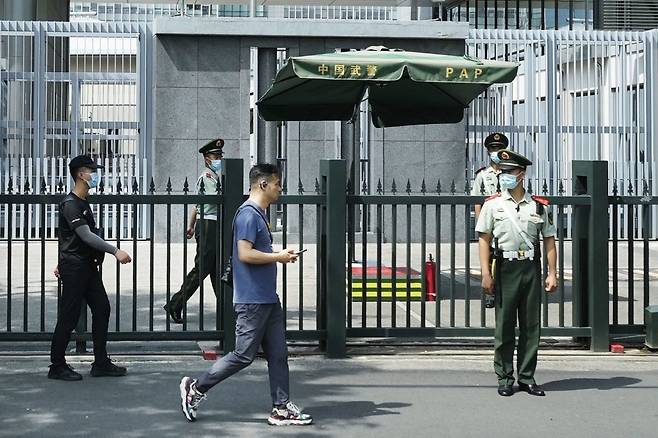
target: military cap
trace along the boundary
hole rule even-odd
[[[486,148],[495,147],[503,148],[507,148],[509,144],[509,140],[504,134],[500,133],[491,133],[484,141],[484,145]]]
[[[224,145],[224,140],[220,138],[218,138],[210,141],[200,148],[199,151],[202,154],[221,152]]]
[[[103,169],[105,166],[100,165],[93,161],[91,157],[87,155],[80,155],[75,157],[70,161],[69,166],[70,171],[72,172],[77,169],[84,167],[94,170],[97,169]]]
[[[532,165],[532,161],[531,161],[524,156],[516,152],[506,149],[504,149],[497,152],[498,160],[499,158],[498,166],[502,169],[508,169],[517,167],[520,168],[525,168],[528,166]]]

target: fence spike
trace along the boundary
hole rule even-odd
[[[497,181],[496,188],[496,192],[499,193],[501,192],[501,188],[499,178]]]
[[[407,181],[405,192],[409,195],[411,194],[411,186],[409,178]]]
[[[316,194],[320,194],[321,192],[321,190],[319,182],[317,178],[315,178],[314,187],[315,192]]]
[[[441,179],[437,180],[436,190],[437,194],[441,194],[442,192],[442,188],[440,180]]]
[[[168,194],[171,194],[172,190],[172,185],[171,180],[169,177],[166,185],[166,189],[165,189]]]
[[[450,188],[450,192],[453,196],[456,192],[456,185],[454,179],[451,182]]]
[[[41,188],[40,186],[41,193],[46,193],[47,191],[47,186],[46,182],[45,177],[42,176],[41,181]]]
[[[189,187],[188,178],[186,177],[184,182],[183,189],[184,194],[188,194],[189,192]]]
[[[117,194],[121,194],[123,188],[121,182],[120,178],[117,183],[116,192]]]
[[[138,194],[139,190],[138,182],[136,177],[133,178],[132,190],[133,194]]]
[[[31,189],[30,185],[29,180],[26,180],[23,187],[23,191],[26,195],[27,194],[31,191]]]
[[[616,196],[618,195],[618,184],[617,179],[613,179],[613,195]]]
[[[56,190],[58,193],[62,193],[64,190],[65,186],[63,181],[61,177],[60,177],[59,181],[57,185]]]
[[[351,194],[352,185],[352,181],[351,177],[347,179],[346,186],[346,192],[348,195]]]
[[[304,193],[304,187],[301,179],[299,177],[298,180],[298,194],[301,195]]]
[[[533,189],[532,180],[529,180],[528,183],[528,187],[527,189],[528,193],[532,195],[533,193]]]
[[[547,195],[548,193],[548,186],[545,178],[543,181],[542,191],[543,195]]]
[[[8,194],[12,194],[13,192],[13,180],[11,176],[10,176],[8,181],[7,192]]]
[[[105,181],[105,179],[102,175],[99,182],[98,191],[101,195],[102,194],[104,193],[105,185],[104,179]]]
[[[200,180],[200,181],[198,193],[202,195],[206,194],[205,193],[205,185],[203,179]]]
[[[391,188],[391,193],[395,195],[397,192],[397,186],[394,178],[393,177]]]
[[[643,196],[648,196],[649,194],[649,189],[648,184],[646,179],[643,179]]]
[[[481,181],[480,188],[480,194],[484,196],[485,194],[485,188],[484,181]]]
[[[565,191],[563,183],[563,182],[560,178],[559,183],[558,189],[558,193],[560,196],[564,195]],[[616,185],[616,182],[615,183]]]
[[[422,182],[421,183],[421,192],[424,196],[425,195],[427,191],[425,179],[423,178]]]
[[[465,179],[464,189],[464,193],[467,195],[469,195],[471,190],[470,191],[470,187],[468,179]]]
[[[383,193],[383,189],[381,179],[378,179],[377,190],[377,194],[382,195]]]
[[[629,179],[628,190],[628,194],[631,195],[632,195],[634,191],[632,183],[632,180]]]
[[[151,177],[149,188],[149,192],[152,194],[154,193],[156,189],[153,177]]]

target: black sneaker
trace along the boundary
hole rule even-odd
[[[182,411],[188,421],[192,422],[196,421],[197,411],[199,404],[207,398],[207,394],[199,392],[196,388],[196,381],[186,376],[181,379],[179,387],[180,391]]]
[[[182,313],[182,309],[178,310],[174,309],[171,305],[172,304],[164,304],[163,308],[173,322],[178,324],[182,324],[183,322]]]
[[[268,424],[277,426],[296,425],[310,425],[313,421],[311,415],[302,412],[302,410],[293,403],[289,402],[283,407],[274,407],[268,419]]]
[[[117,366],[108,358],[105,362],[99,363],[93,362],[91,370],[90,375],[94,377],[110,376],[115,377],[122,376],[126,375],[127,371],[126,367]]]
[[[69,365],[65,363],[60,365],[50,365],[48,375],[48,379],[54,379],[68,381],[78,381],[83,379],[82,375],[74,371],[74,369]]]

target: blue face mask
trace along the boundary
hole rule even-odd
[[[221,168],[221,159],[217,159],[219,160],[211,160],[209,167],[215,172],[220,172]]]
[[[97,188],[99,184],[100,180],[100,176],[98,172],[94,172],[90,174],[90,180],[86,180],[84,181],[88,184],[89,188]]]
[[[499,181],[501,189],[502,190],[510,190],[515,188],[519,183],[520,182],[516,175],[509,174],[504,173],[499,175]]]
[[[490,160],[495,164],[499,164],[500,160],[498,156],[498,152],[497,151],[495,152],[491,152],[490,155]]]

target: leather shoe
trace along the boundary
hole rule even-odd
[[[181,313],[182,309],[177,311],[169,304],[164,304],[163,308],[170,318],[174,323],[181,324],[183,323],[183,319]]]
[[[519,383],[518,386],[519,386],[519,390],[524,391],[531,395],[538,396],[545,396],[545,393],[543,389],[540,385],[536,384],[530,384],[530,385],[522,383]]]
[[[513,395],[515,393],[511,384],[502,384],[498,386],[498,390],[497,391],[500,396],[508,397]]]

